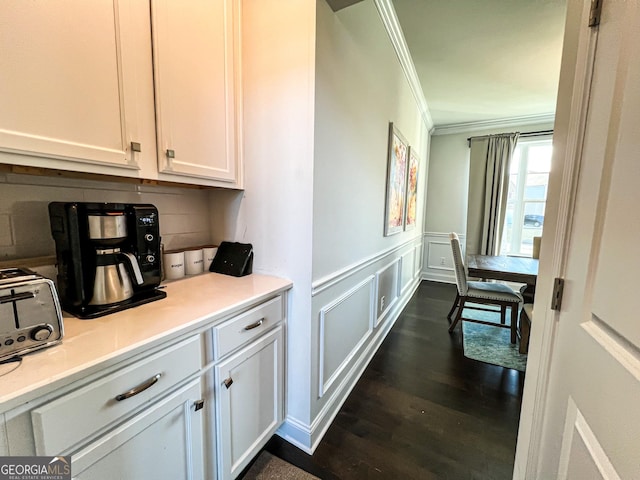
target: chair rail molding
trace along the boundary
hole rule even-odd
[[[424,232],[423,235],[424,238],[431,237],[439,237],[447,239],[448,242],[449,240],[449,236],[451,232]],[[462,233],[458,233],[456,232],[459,238],[461,239],[466,238],[466,234]]]
[[[312,282],[312,287],[311,296],[313,297],[330,288],[358,272],[370,266],[384,258],[393,254],[404,248],[417,242],[422,242],[423,236],[421,233],[406,241],[388,248],[363,259],[346,266],[332,273]]]

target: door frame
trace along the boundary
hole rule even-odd
[[[514,480],[537,479],[550,373],[554,354],[559,312],[550,309],[553,291],[554,279],[564,275],[568,247],[571,233],[584,136],[586,126],[591,83],[597,42],[598,28],[587,27],[590,11],[590,2],[579,0],[568,0],[553,140],[553,156],[545,214],[545,229],[542,240],[538,280],[534,311],[538,313],[532,325],[526,377],[523,396],[513,476]]]

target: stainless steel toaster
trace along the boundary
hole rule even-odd
[[[64,335],[62,313],[54,282],[29,270],[16,268],[0,269],[0,360],[13,356],[25,354],[35,350],[60,343]]]

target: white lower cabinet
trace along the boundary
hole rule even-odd
[[[202,335],[195,335],[180,342],[167,346],[152,354],[142,354],[127,365],[71,391],[53,400],[42,402],[28,412],[32,423],[35,454],[40,455],[71,455],[73,477],[79,479],[148,479],[171,478],[190,480],[204,480],[204,407],[214,408],[204,403],[201,371],[202,363]]]
[[[204,479],[203,425],[203,411],[197,407],[201,392],[200,379],[190,383],[137,415],[129,421],[90,444],[72,456],[72,472],[74,478],[90,480],[139,479],[174,479],[197,480]]]
[[[120,365],[116,364],[64,388],[64,392],[52,393],[0,414],[0,452],[13,456],[37,455],[46,456],[71,455],[73,478],[85,480],[151,480],[164,479],[197,480],[224,480],[236,478],[275,432],[284,419],[284,335],[286,294],[281,294],[254,305],[232,317],[215,321],[180,340],[173,339]],[[5,436],[9,443],[1,444]]]
[[[218,442],[219,455],[218,459],[220,480],[234,479],[252,459],[273,434],[283,421],[283,326],[279,326],[217,365],[215,369],[215,383],[217,392]]]

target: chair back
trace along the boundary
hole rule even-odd
[[[537,259],[539,259],[541,243],[541,236],[534,236],[533,239],[533,245],[532,258]]]
[[[452,231],[449,236],[452,249],[457,289],[460,296],[466,296],[468,289],[467,278],[467,274],[463,259],[462,252],[458,235]]]

